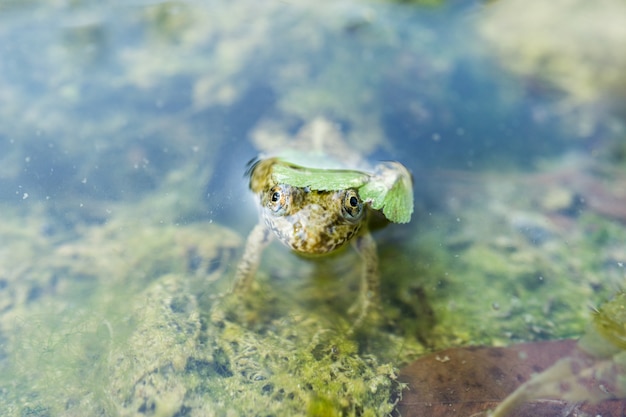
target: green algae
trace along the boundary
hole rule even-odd
[[[42,413],[49,415],[143,415],[172,416],[180,412],[190,415],[314,415],[331,410],[339,415],[389,415],[403,386],[395,380],[397,366],[370,352],[365,344],[346,337],[349,324],[347,313],[337,322],[327,310],[318,311],[273,294],[271,288],[254,299],[258,302],[271,300],[285,304],[278,312],[265,304],[265,316],[259,317],[259,310],[223,295],[230,285],[226,271],[241,240],[233,233],[215,225],[168,226],[160,222],[126,220],[127,211],[120,210],[105,225],[88,227],[81,238],[42,248],[37,255],[39,265],[18,273],[6,284],[11,291],[28,292],[32,284],[24,280],[40,271],[50,271],[42,279],[51,289],[42,291],[36,304],[14,298],[11,306],[2,314],[1,331],[5,335],[2,386],[8,388],[2,406],[11,415]],[[394,355],[407,350],[403,338],[390,335],[367,343],[392,349]],[[253,323],[229,317],[228,302],[237,310],[248,309]],[[4,276],[18,265],[5,264]],[[4,233],[18,243],[21,239]]]
[[[2,408],[10,415],[274,415],[390,415],[404,387],[396,378],[397,368],[428,351],[451,346],[472,344],[503,345],[516,341],[568,337],[582,333],[589,314],[588,306],[612,291],[604,285],[619,276],[619,270],[608,269],[606,259],[592,255],[600,250],[611,256],[626,233],[621,225],[588,211],[579,216],[580,230],[563,230],[521,210],[534,205],[542,190],[520,197],[515,186],[507,187],[508,180],[484,177],[464,203],[463,217],[456,219],[447,210],[428,214],[421,206],[410,231],[395,225],[375,232],[381,261],[384,324],[379,327],[369,326],[351,335],[348,308],[359,288],[358,256],[350,250],[317,262],[299,258],[278,245],[268,247],[251,296],[240,299],[226,294],[241,249],[242,237],[227,228],[207,222],[180,223],[177,219],[194,217],[199,201],[181,202],[170,194],[182,187],[178,175],[163,184],[163,190],[138,202],[112,205],[106,222],[80,225],[80,232],[41,234],[45,211],[22,212],[6,206],[0,229],[3,240],[13,244],[2,248],[3,308],[0,318],[2,341]],[[485,197],[496,207],[516,207],[517,211],[496,209],[484,217]],[[603,238],[587,240],[586,227],[599,232]]]
[[[276,95],[276,108],[251,124],[252,133],[270,120],[291,128],[323,113],[344,124],[351,147],[357,154],[383,149],[402,154],[386,137],[381,117],[391,105],[411,110],[406,122],[436,120],[427,129],[472,125],[469,120],[455,120],[448,111],[457,50],[439,47],[440,40],[432,28],[398,33],[390,29],[399,17],[364,3],[345,10],[328,2],[322,7],[275,2],[262,9],[244,1],[213,8],[185,2],[164,2],[97,19],[75,1],[72,8],[88,13],[74,16],[62,29],[61,44],[50,43],[21,65],[41,67],[47,92],[34,94],[20,84],[0,79],[2,94],[8,104],[0,112],[10,145],[1,157],[0,179],[18,185],[13,199],[3,197],[0,226],[0,409],[8,415],[157,415],[161,416],[312,415],[389,415],[404,387],[396,379],[397,368],[430,350],[469,344],[505,345],[513,342],[577,336],[583,332],[591,306],[606,298],[623,280],[624,225],[588,210],[570,219],[576,227],[558,228],[541,207],[541,190],[520,180],[526,172],[488,173],[458,188],[442,186],[436,175],[417,181],[416,193],[421,205],[407,227],[389,227],[376,233],[381,260],[384,324],[348,335],[351,325],[347,309],[357,292],[359,259],[349,250],[320,263],[299,259],[278,246],[267,249],[252,296],[241,300],[223,295],[231,285],[231,271],[239,256],[246,218],[236,217],[237,231],[214,223],[212,211],[229,201],[236,206],[249,204],[235,189],[211,189],[208,201],[203,196],[208,181],[242,176],[238,168],[220,171],[215,167],[236,139],[219,121],[250,99],[245,93],[261,78]],[[487,109],[489,128],[510,117],[513,92]],[[127,43],[115,39],[112,28],[132,32],[139,21],[140,36]],[[400,104],[380,91],[420,91]],[[528,153],[526,145],[506,150],[510,159]],[[83,106],[113,102],[90,115]],[[114,61],[115,76],[98,63]],[[416,157],[406,152],[407,163],[417,166]],[[17,23],[4,21],[3,35]],[[76,76],[81,72],[92,74],[88,80]],[[547,193],[566,186],[554,183]]]
[[[524,1],[512,1],[494,2],[489,5],[481,21],[481,31],[504,66],[515,73],[545,81],[566,93],[567,106],[621,97],[625,95],[623,71],[619,70],[626,62],[626,56],[623,52],[626,39],[626,33],[621,23],[626,15],[626,9],[622,3],[609,0],[596,2],[592,6],[580,0],[560,0],[555,2],[534,5],[529,9]]]
[[[153,279],[165,273],[183,273],[211,281],[211,274],[220,276],[229,257],[238,243],[238,237],[233,233],[208,224],[193,228],[164,227],[161,210],[150,211],[156,218],[144,214],[140,222],[136,212],[127,220],[122,213],[131,214],[118,204],[111,203],[108,223],[98,226],[81,225],[80,235],[73,231],[47,233],[49,219],[37,210],[16,211],[9,206],[3,208],[3,220],[0,225],[3,242],[10,243],[2,249],[3,308],[0,329],[3,338],[2,385],[7,391],[2,408],[11,416],[40,409],[48,415],[59,415],[67,408],[65,415],[112,415],[115,405],[106,389],[110,381],[111,353],[124,344],[135,327],[128,306]],[[206,243],[206,236],[221,236],[221,247]],[[141,203],[154,207],[154,201],[139,203],[139,212],[148,212],[141,208]],[[161,200],[161,207],[168,207],[166,198]],[[173,202],[174,207],[182,206]]]
[[[592,324],[597,333],[605,340],[609,341],[610,344],[622,351],[626,350],[626,293],[619,293],[610,301],[602,305],[594,314]]]

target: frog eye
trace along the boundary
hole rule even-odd
[[[266,204],[269,209],[278,215],[283,215],[287,209],[288,204],[289,200],[289,190],[282,185],[276,185],[270,189],[267,195],[267,200]]]
[[[342,210],[346,219],[351,220],[357,220],[361,218],[364,212],[363,208],[363,204],[356,191],[351,189],[346,191],[343,201],[343,205]]]

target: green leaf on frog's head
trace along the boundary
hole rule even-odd
[[[294,164],[278,158],[274,158],[270,160],[261,161],[260,165],[266,164],[271,173],[273,182],[286,184],[296,187],[307,187],[312,190],[327,191],[350,189],[357,189],[360,197],[375,209],[380,210],[389,221],[397,223],[406,223],[410,221],[413,210],[413,191],[411,174],[403,165],[397,162],[386,162],[378,165],[374,174],[353,170],[310,168]]]
[[[372,208],[380,210],[389,221],[399,223],[406,223],[410,221],[413,210],[413,187],[411,174],[403,165],[397,162],[386,162],[378,166],[375,174],[370,177],[370,181],[364,185],[359,190],[359,194],[362,199],[371,203]]]
[[[272,176],[276,183],[282,183],[297,187],[308,187],[312,190],[327,191],[347,189],[352,188],[357,189],[367,183],[370,177],[367,173],[352,170],[311,168],[299,166],[279,159],[272,168]]]

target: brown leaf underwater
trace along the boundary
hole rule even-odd
[[[419,359],[401,370],[399,380],[409,385],[396,409],[404,417],[487,417],[504,400],[520,386],[534,376],[549,368],[562,358],[577,357],[581,355],[576,340],[560,340],[518,344],[508,347],[481,347],[453,348],[434,353]],[[530,399],[512,408],[506,416],[513,417],[574,417],[591,416],[614,417],[626,415],[626,401],[611,399],[594,404],[582,402],[568,402],[558,399]]]

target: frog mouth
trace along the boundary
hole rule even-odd
[[[304,224],[300,221],[296,221],[293,225],[292,239],[288,244],[293,250],[301,254],[308,255],[324,255],[335,251],[346,245],[346,244],[360,229],[359,225],[349,224],[336,224],[336,222],[332,222],[325,224],[320,224],[310,225]]]

